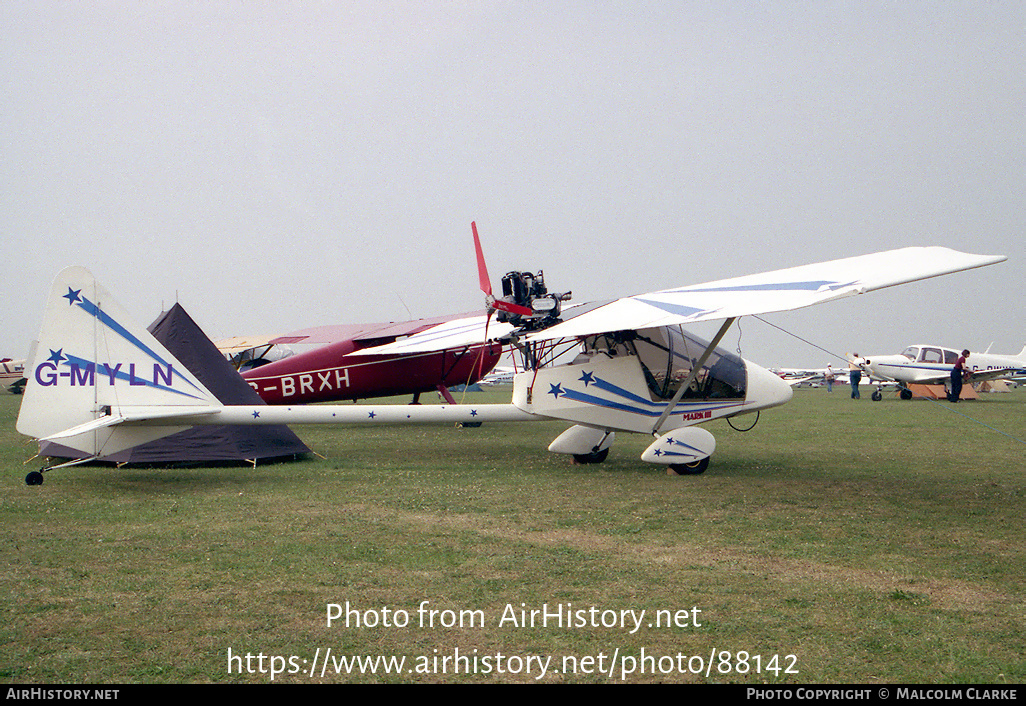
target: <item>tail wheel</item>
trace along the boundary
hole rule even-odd
[[[26,475],[25,480],[26,485],[32,486],[39,485],[43,485],[44,478],[43,473],[39,471],[32,471]]]
[[[708,468],[710,461],[710,457],[706,457],[698,461],[686,464],[670,464],[669,469],[678,475],[698,475],[704,473]]]

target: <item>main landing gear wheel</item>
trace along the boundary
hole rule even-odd
[[[609,448],[608,448],[595,452],[584,454],[573,454],[574,463],[581,465],[594,464],[602,463],[608,456],[609,452]]]
[[[26,475],[25,480],[26,485],[33,486],[38,485],[42,485],[44,480],[43,472],[39,471],[32,471]]]
[[[903,400],[911,400],[913,396],[912,391],[907,388],[902,388],[900,391],[900,398]]]
[[[871,398],[872,400],[878,402],[882,400],[882,394],[880,390],[876,390],[872,393]]]
[[[710,457],[706,457],[698,461],[686,464],[673,464],[669,465],[669,469],[678,475],[698,475],[704,473],[708,468],[710,461]]]

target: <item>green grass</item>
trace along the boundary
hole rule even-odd
[[[629,675],[628,681],[1022,683],[1026,678],[1026,547],[1021,522],[1026,512],[1026,447],[935,402],[851,401],[842,391],[800,390],[788,406],[765,413],[752,432],[735,433],[722,421],[706,425],[718,438],[718,451],[706,475],[679,478],[638,460],[649,438],[621,434],[606,464],[576,467],[544,448],[567,425],[556,423],[491,424],[475,430],[446,427],[296,427],[303,440],[324,457],[289,464],[168,470],[84,467],[53,470],[42,487],[22,483],[35,447],[13,431],[19,397],[0,395],[0,528],[0,680],[8,682],[267,682],[270,673],[229,673],[228,653],[279,655],[312,662],[315,652],[408,658],[466,655],[553,656],[546,682],[610,682],[621,675],[555,673],[563,657],[668,656],[748,651],[766,666],[772,655],[795,655],[796,675],[773,670],[739,673]],[[699,610],[700,627],[643,627],[634,634],[617,627],[517,627],[497,624],[507,605],[540,609],[544,603],[617,610]],[[954,408],[1018,439],[1026,439],[1026,389]],[[535,674],[496,673],[408,673],[397,675],[275,675],[280,682],[532,681]],[[405,610],[412,618],[408,627],[326,625],[327,605],[348,602],[362,611]],[[415,613],[422,600],[438,611],[481,611],[485,625],[420,627]],[[473,397],[505,402],[509,388]]]

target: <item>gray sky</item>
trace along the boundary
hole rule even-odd
[[[915,341],[1015,353],[1026,343],[1024,326],[1026,137],[1026,6],[1020,2],[401,2],[0,2],[0,209],[3,297],[0,355],[23,357],[36,335],[50,281],[65,265],[84,264],[144,324],[177,298],[213,339],[325,324],[401,320],[481,308],[469,224],[477,220],[494,286],[509,269],[544,269],[549,286],[584,302],[921,243],[1010,257],[1004,264],[766,319],[833,352],[891,353]],[[756,320],[744,319],[724,343],[765,366],[825,365],[839,361]]]

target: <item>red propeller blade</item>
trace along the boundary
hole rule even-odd
[[[530,316],[534,313],[532,309],[505,301],[494,299],[490,282],[477,229],[476,222],[472,222],[472,229],[478,266],[480,287],[486,295],[486,300],[489,307],[489,312],[494,309],[522,316]]]
[[[486,267],[484,257],[477,230],[476,222],[472,222],[472,229],[478,266],[480,287],[486,295],[491,296],[492,292],[490,281]]]

